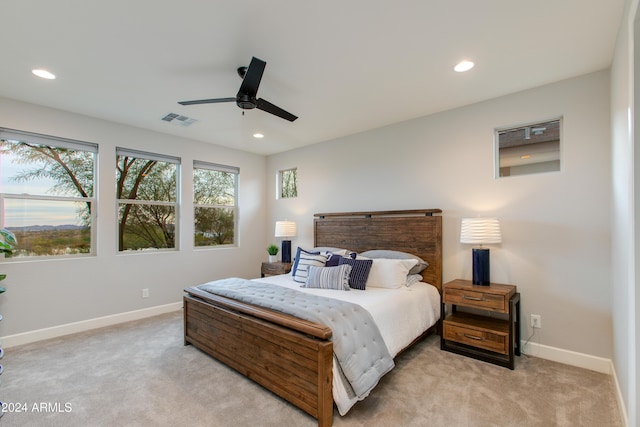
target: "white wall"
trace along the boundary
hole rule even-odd
[[[313,214],[318,212],[432,208],[443,209],[444,279],[471,278],[471,246],[459,244],[460,219],[467,216],[488,215],[500,217],[504,243],[491,248],[492,281],[516,284],[522,296],[524,339],[529,335],[529,313],[542,315],[543,327],[531,341],[549,346],[606,358],[612,358],[610,223],[611,156],[610,144],[609,73],[603,71],[465,107],[271,156],[267,164],[270,225],[277,220],[288,218],[298,222],[299,232],[292,245],[310,246],[313,242]],[[564,116],[562,143],[563,170],[559,172],[493,179],[493,133],[495,128],[548,119]],[[291,167],[298,167],[298,198],[274,200],[276,171]]]
[[[1,263],[1,270],[9,275],[4,283],[8,290],[0,299],[0,310],[5,319],[0,324],[0,337],[182,301],[184,287],[223,277],[234,276],[253,278],[259,275],[259,261],[263,258],[266,218],[264,213],[265,197],[265,158],[261,156],[108,122],[79,115],[0,98],[0,127],[16,129],[90,142],[99,143],[98,210],[98,256],[81,258]],[[180,251],[125,255],[117,254],[116,237],[117,233],[115,201],[115,146],[182,157],[183,200],[191,200],[192,161],[196,159],[240,167],[239,190],[239,246],[232,248],[193,250],[192,204],[182,203]],[[150,297],[142,300],[140,291],[144,288],[150,289]]]
[[[637,390],[639,379],[637,354],[640,343],[638,339],[638,311],[640,293],[636,292],[638,257],[639,253],[637,246],[637,217],[640,213],[634,206],[640,199],[636,194],[640,190],[640,186],[634,185],[634,179],[639,180],[640,176],[634,178],[635,171],[640,169],[637,158],[640,153],[634,150],[634,116],[636,116],[633,93],[634,89],[634,44],[637,52],[640,34],[636,34],[634,43],[634,20],[638,4],[638,0],[628,0],[618,36],[617,44],[611,72],[612,161],[612,280],[613,290],[612,297],[614,336],[614,365],[628,420],[628,425],[637,425],[638,419],[637,410],[639,403]]]

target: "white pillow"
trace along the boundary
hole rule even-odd
[[[419,261],[415,259],[386,259],[381,258],[377,259],[373,259],[373,263],[366,283],[366,287],[391,288],[399,288],[406,285],[409,272]]]
[[[331,247],[315,247],[310,251],[313,252],[327,253],[334,254],[344,256],[346,256],[350,252],[346,249]]]
[[[367,257],[374,259],[376,258],[395,259],[418,259],[418,264],[412,269],[411,274],[418,274],[427,268],[429,264],[418,256],[404,252],[391,250],[370,250],[362,253],[361,255]]]

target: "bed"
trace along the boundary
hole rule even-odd
[[[184,305],[184,342],[193,345],[285,399],[317,419],[319,426],[332,426],[334,401],[341,415],[365,395],[355,397],[344,391],[344,379],[334,367],[334,340],[332,328],[322,324],[242,301],[238,299],[205,291],[202,286],[185,288]],[[442,282],[442,223],[439,209],[315,214],[314,221],[314,247],[345,248],[356,253],[381,249],[412,254],[428,262],[428,267],[420,273],[424,282],[399,289],[399,293],[413,304],[424,299],[424,311],[431,314],[418,316],[420,325],[402,328],[402,334],[388,327],[398,321],[381,321],[377,319],[388,315],[388,304],[383,304],[385,289],[347,292],[318,290],[311,289],[312,293],[339,293],[347,299],[361,298],[357,295],[366,295],[370,302],[357,302],[370,311],[380,326],[380,332],[392,357],[396,356],[420,338],[438,329],[440,294]],[[300,284],[292,281],[290,274],[255,280],[280,287],[299,288]],[[407,324],[408,317],[401,322]],[[399,310],[406,314],[408,310]]]

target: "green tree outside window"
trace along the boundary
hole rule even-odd
[[[280,198],[288,198],[297,197],[298,194],[297,189],[297,167],[292,169],[284,170],[280,171]]]

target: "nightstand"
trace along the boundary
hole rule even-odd
[[[286,274],[290,272],[292,267],[292,263],[276,262],[263,262],[261,268],[261,277],[265,277],[265,275],[277,275]]]
[[[520,295],[514,285],[492,283],[488,286],[474,286],[471,281],[458,279],[443,285],[441,318],[442,324],[441,349],[460,354],[513,369],[515,364],[514,355],[520,356]],[[451,305],[451,312],[447,314],[446,309],[447,304]],[[458,307],[464,307],[472,310],[460,311]]]

